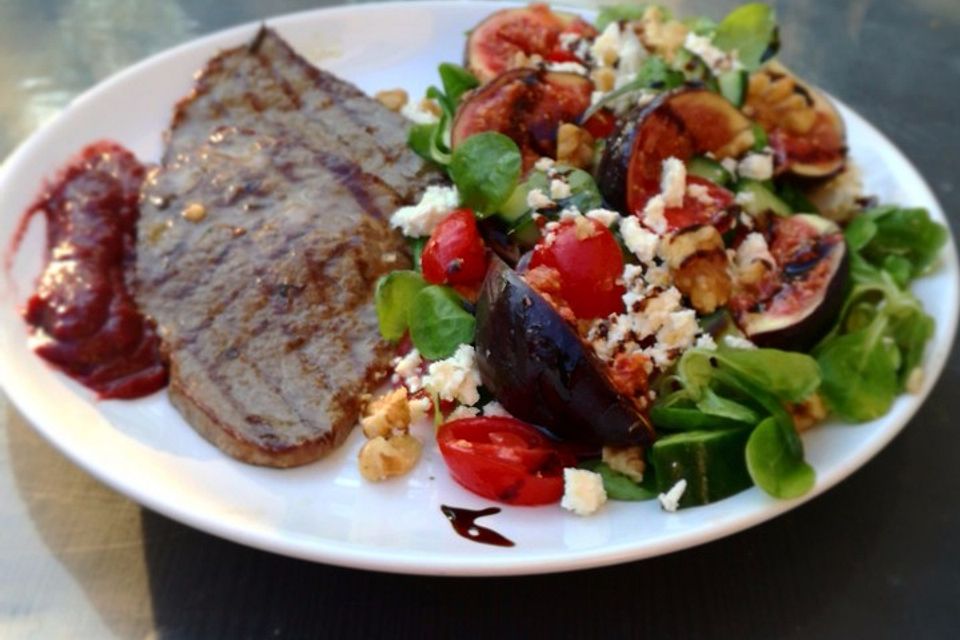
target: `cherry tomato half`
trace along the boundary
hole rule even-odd
[[[563,468],[575,464],[575,457],[561,449],[532,427],[514,418],[502,417],[478,417],[457,420],[443,424],[437,434],[438,445],[453,478],[464,487],[480,496],[514,505],[536,505],[553,503],[561,499],[564,489]]]
[[[485,247],[479,232],[474,214],[469,209],[460,209],[453,212],[441,221],[434,230],[425,246],[421,256],[421,266],[424,279],[431,283],[469,286],[479,284],[485,276],[487,263]]]
[[[722,233],[727,231],[732,225],[733,220],[727,209],[734,201],[734,195],[729,191],[708,180],[690,174],[687,178],[687,186],[694,185],[701,185],[705,190],[705,195],[701,198],[691,196],[689,192],[685,195],[683,206],[667,208],[663,214],[667,220],[669,231],[678,230],[697,225],[713,225]]]
[[[613,233],[598,221],[585,218],[579,221],[563,221],[557,230],[544,237],[535,248],[530,263],[530,268],[545,266],[555,269],[560,275],[561,296],[577,318],[585,319],[602,317],[623,311],[622,297],[625,289],[616,282],[624,269],[623,256]]]

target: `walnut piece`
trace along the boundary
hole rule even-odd
[[[711,313],[729,301],[733,287],[728,268],[729,260],[724,248],[722,236],[715,227],[707,225],[689,231],[677,233],[663,245],[664,256],[669,267],[677,289],[689,299],[693,307],[700,313]]]
[[[389,437],[393,432],[406,433],[411,421],[411,417],[406,388],[401,387],[376,399],[368,405],[365,416],[361,420],[361,427],[366,438]]]
[[[390,90],[385,90],[377,92],[374,97],[378,101],[387,108],[394,112],[398,112],[408,103],[408,95],[406,91],[402,89],[394,89]]]
[[[826,418],[829,413],[822,397],[818,393],[814,393],[807,399],[799,403],[791,403],[786,406],[793,420],[795,427],[798,432],[803,432],[811,428]]]
[[[638,446],[604,446],[602,450],[602,459],[611,469],[625,475],[636,482],[641,482],[644,476],[645,466],[643,447]]]
[[[416,464],[420,457],[422,447],[420,441],[410,434],[401,434],[386,438],[379,436],[375,437],[368,441],[360,450],[358,459],[360,473],[368,481],[377,482],[409,472]]]
[[[557,134],[557,162],[582,169],[589,168],[592,164],[595,150],[593,137],[588,131],[570,123],[562,123],[559,128]]]

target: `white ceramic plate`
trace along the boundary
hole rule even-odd
[[[48,367],[27,348],[27,332],[18,312],[39,270],[43,243],[39,228],[31,228],[15,264],[0,286],[0,381],[15,404],[48,440],[91,474],[149,508],[204,531],[248,545],[296,557],[354,567],[410,573],[474,575],[541,573],[611,564],[658,555],[723,537],[774,517],[827,490],[869,460],[902,429],[929,392],[948,355],[958,316],[958,266],[952,240],[937,271],[914,287],[937,324],[925,364],[926,379],[920,394],[900,397],[886,417],[858,427],[826,425],[805,436],[807,455],[819,475],[815,488],[801,500],[776,501],[754,489],[709,506],[667,515],[656,503],[610,503],[596,516],[581,519],[556,507],[509,508],[483,522],[516,542],[511,549],[478,544],[456,536],[440,511],[441,503],[476,509],[490,504],[450,481],[440,455],[428,446],[424,460],[410,476],[380,485],[368,485],[358,475],[355,460],[363,436],[356,431],[343,447],[321,462],[293,470],[269,470],[234,462],[199,437],[170,405],[164,392],[138,401],[95,402],[88,391]],[[119,141],[146,160],[157,160],[173,103],[190,89],[193,73],[220,49],[244,43],[256,33],[254,24],[211,35],[151,58],[106,81],[75,101],[60,118],[34,135],[10,157],[0,172],[0,246],[8,247],[19,217],[44,180],[85,144],[105,136]],[[462,55],[464,31],[498,7],[489,4],[415,2],[338,8],[287,16],[267,21],[308,58],[370,91],[403,86],[415,97],[436,80],[436,64]],[[944,214],[920,175],[884,136],[841,104],[853,156],[863,169],[868,190],[886,201],[927,207],[941,222]]]

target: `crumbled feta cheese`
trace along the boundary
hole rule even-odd
[[[559,217],[559,221],[574,221],[579,218],[583,217],[580,211],[574,206],[569,206],[560,211]]]
[[[467,418],[472,418],[478,416],[480,412],[478,408],[462,405],[455,408],[446,418],[445,422],[450,422],[456,420]]]
[[[700,329],[696,319],[696,312],[692,309],[683,309],[667,315],[662,327],[656,333],[657,343],[654,345],[652,355],[657,365],[664,367],[670,364],[673,360],[671,351],[686,349],[691,346]]]
[[[683,205],[684,196],[686,189],[686,168],[682,161],[674,157],[670,157],[663,161],[661,179],[661,190],[665,207],[679,207]]]
[[[738,270],[743,270],[748,268],[752,264],[757,261],[763,261],[772,267],[776,265],[776,262],[769,250],[765,237],[760,232],[750,232],[737,248],[735,260],[736,266]]]
[[[694,345],[695,348],[703,349],[712,351],[717,349],[717,345],[713,337],[708,333],[704,333],[698,337]]]
[[[617,81],[620,86],[634,79],[642,64],[643,60],[646,56],[646,51],[632,28],[628,27],[621,32],[620,45],[617,54],[618,59],[617,64]]]
[[[415,205],[402,207],[391,216],[390,225],[400,229],[405,236],[412,237],[429,236],[435,227],[450,213],[459,206],[460,200],[459,194],[455,186],[444,186],[432,185],[427,187],[419,202]]]
[[[511,415],[498,401],[490,401],[482,407],[482,412],[484,416],[493,417],[511,417]]]
[[[620,26],[616,21],[612,21],[594,41],[590,49],[592,58],[595,60],[598,66],[605,66],[612,67],[618,59],[621,46],[621,37]]]
[[[732,334],[723,335],[723,341],[725,346],[736,349],[755,349],[758,347],[751,341],[744,337]]]
[[[402,357],[393,360],[395,374],[402,382],[412,394],[422,388],[422,381],[420,375],[419,376],[422,359],[417,349],[413,349]]]
[[[750,229],[754,229],[754,222],[752,217],[748,214],[744,212],[741,212],[739,219],[740,222],[745,228]]]
[[[645,275],[646,281],[652,286],[665,288],[671,286],[672,282],[672,278],[669,269],[666,265],[653,264],[648,266]]]
[[[680,500],[687,487],[687,483],[685,479],[681,479],[670,489],[665,493],[659,494],[658,498],[663,509],[669,512],[674,512],[678,510]]]
[[[561,200],[570,197],[572,192],[569,184],[562,180],[558,179],[552,179],[550,183],[550,198],[553,200]]]
[[[747,207],[755,202],[755,196],[753,192],[747,191],[742,191],[737,193],[734,199],[735,203],[744,207]]]
[[[628,216],[620,222],[619,228],[625,244],[630,251],[644,264],[650,264],[656,255],[659,239],[657,235],[643,228],[635,216]]]
[[[474,405],[479,399],[480,376],[475,357],[475,351],[473,346],[464,344],[459,346],[454,355],[446,359],[434,362],[429,366],[428,373],[423,380],[423,385],[431,394],[435,394],[445,400],[455,400],[464,405]]]
[[[620,220],[620,216],[616,211],[600,208],[596,209],[592,209],[585,214],[587,218],[598,221],[606,227],[610,227],[615,223]]]
[[[432,401],[426,397],[421,397],[419,398],[413,398],[408,401],[408,406],[412,423],[426,416],[432,407]]]
[[[736,159],[731,157],[726,157],[719,161],[721,165],[735,180],[737,177],[737,173],[738,163]]]
[[[593,222],[581,215],[577,215],[574,219],[575,232],[577,239],[581,241],[596,236],[598,233],[597,228]]]
[[[549,209],[555,206],[555,202],[546,195],[541,189],[536,188],[531,190],[527,193],[526,202],[528,207],[532,209]]]
[[[439,116],[434,112],[424,108],[422,101],[408,101],[401,109],[400,113],[409,120],[417,124],[432,124],[439,121]]]
[[[534,165],[535,170],[546,172],[553,168],[555,164],[555,160],[551,158],[547,157],[540,157]]]
[[[738,173],[742,177],[759,181],[769,180],[773,175],[773,159],[772,155],[764,153],[750,153],[740,161],[738,165]]]
[[[657,92],[644,89],[639,92],[636,102],[637,106],[643,107],[651,103],[659,95]]]
[[[665,215],[665,210],[666,206],[662,195],[657,195],[650,198],[645,205],[643,213],[643,221],[645,225],[656,233],[661,235],[666,232],[668,224]]]
[[[602,477],[597,473],[587,470],[572,468],[564,468],[564,493],[561,503],[561,507],[582,516],[592,515],[607,501],[607,495],[603,486]]]
[[[580,75],[588,75],[588,69],[583,65],[577,62],[571,61],[566,61],[564,62],[550,62],[546,64],[546,69],[551,72],[568,73],[572,73]]]
[[[709,188],[705,185],[697,183],[690,183],[686,189],[686,194],[692,198],[703,204],[712,205],[714,201],[710,195]]]
[[[713,45],[711,37],[701,36],[691,31],[687,33],[684,42],[684,48],[696,55],[710,68],[713,73],[717,74],[734,69],[739,68],[739,62],[733,54],[724,51]]]

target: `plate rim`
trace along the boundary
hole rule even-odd
[[[409,574],[475,576],[540,574],[600,567],[663,555],[720,539],[778,517],[829,490],[860,469],[905,428],[925,402],[945,368],[956,337],[960,308],[960,279],[955,238],[947,224],[950,235],[937,268],[952,275],[951,306],[944,345],[928,345],[924,361],[925,381],[921,393],[910,396],[905,417],[860,447],[829,474],[819,471],[815,488],[799,499],[773,502],[705,531],[683,531],[663,540],[617,543],[582,551],[567,550],[542,555],[527,552],[520,560],[499,554],[459,556],[454,564],[447,556],[429,556],[416,552],[384,551],[371,545],[295,534],[270,535],[269,530],[243,528],[242,521],[201,514],[161,499],[139,485],[124,484],[122,475],[91,463],[83,454],[58,440],[33,406],[23,401],[10,359],[0,359],[0,381],[10,401],[36,432],[76,465],[117,492],[150,509],[196,529],[254,548],[305,560],[367,570]],[[491,11],[524,3],[426,0],[401,3],[381,2],[308,9],[232,26],[187,41],[150,56],[107,77],[78,95],[54,118],[33,132],[12,151],[0,166],[0,185],[4,185],[33,149],[44,146],[45,140],[73,110],[155,65],[159,65],[186,52],[215,45],[222,47],[266,23],[282,29],[284,24],[342,14],[386,11],[410,11],[471,5],[487,8]],[[902,151],[874,125],[838,99],[830,95],[846,121],[855,121],[890,149],[888,158],[908,174],[897,179],[909,179],[922,189],[916,199],[927,199],[936,206],[930,213],[946,223],[945,211],[927,182]],[[579,7],[562,7],[588,16],[595,12]]]

